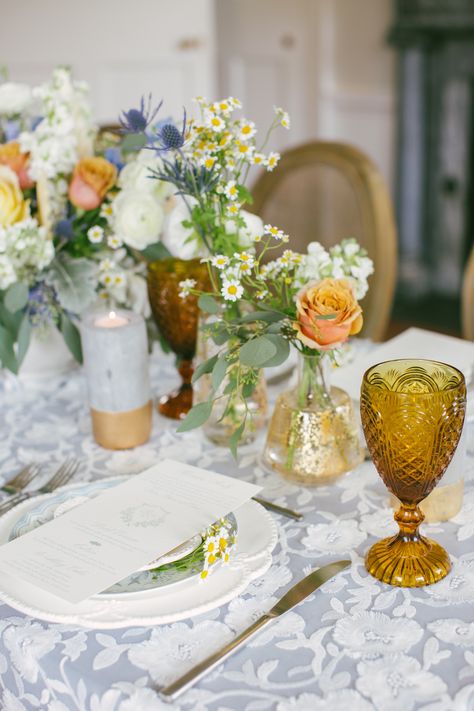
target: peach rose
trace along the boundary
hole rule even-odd
[[[296,297],[297,317],[294,327],[298,333],[298,337],[304,345],[310,348],[320,350],[327,350],[337,347],[346,341],[349,336],[357,334],[363,326],[362,310],[355,297],[351,283],[345,279],[336,279],[326,278],[319,282],[309,284],[299,291]],[[320,316],[334,315],[333,319],[321,319]]]
[[[75,167],[69,189],[69,199],[75,206],[87,210],[91,210],[96,208],[100,205],[109,189],[114,185],[117,177],[117,169],[112,163],[101,157],[91,157],[89,158],[84,158],[77,163]]]
[[[34,184],[28,173],[29,154],[21,152],[19,143],[15,141],[12,141],[0,146],[0,165],[4,165],[9,167],[17,174],[21,189],[26,189],[31,188]]]
[[[5,227],[26,219],[29,215],[29,202],[25,200],[21,190],[18,177],[14,171],[9,167],[4,165],[0,165],[0,226]]]

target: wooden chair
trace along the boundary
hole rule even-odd
[[[464,271],[462,287],[462,302],[461,306],[462,328],[462,335],[466,340],[474,341],[474,249],[473,247]]]
[[[354,237],[365,247],[374,262],[375,270],[369,281],[370,289],[364,300],[364,327],[361,335],[377,341],[383,339],[390,315],[395,286],[397,257],[397,237],[390,197],[380,173],[368,157],[358,149],[341,143],[314,141],[286,151],[277,169],[258,178],[252,190],[254,201],[251,210],[265,221],[285,230],[290,235],[291,249],[304,252],[309,241],[318,241],[328,248],[344,238]]]

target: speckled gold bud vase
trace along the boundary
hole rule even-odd
[[[351,399],[343,390],[328,386],[328,369],[325,365],[325,359],[318,354],[314,356],[300,356],[298,383],[294,389],[284,392],[278,397],[268,431],[263,457],[264,465],[277,471],[286,479],[292,482],[308,486],[328,484],[363,461],[363,454],[359,441],[358,428]]]

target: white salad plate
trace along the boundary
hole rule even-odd
[[[234,512],[237,530],[237,545],[232,551],[229,564],[218,564],[204,581],[197,575],[171,584],[126,594],[122,592],[97,595],[77,604],[70,603],[29,583],[19,581],[4,574],[0,579],[0,600],[21,612],[50,622],[73,624],[100,629],[108,629],[143,625],[166,624],[207,612],[224,604],[243,592],[250,582],[264,573],[270,567],[272,559],[271,553],[277,542],[277,527],[270,514],[254,501],[249,501]],[[50,516],[53,497],[55,512],[62,503],[58,504],[58,494],[64,495],[64,502],[78,497],[77,483],[51,494],[25,501],[0,518],[0,545],[8,542],[15,533],[30,531],[39,509],[45,516],[45,510]],[[111,482],[108,486],[120,483],[123,477],[102,481],[99,491],[107,487],[104,482]],[[82,502],[91,497],[83,493]],[[88,486],[97,486],[100,482],[94,482]],[[64,505],[63,512],[71,507]]]

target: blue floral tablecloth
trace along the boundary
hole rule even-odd
[[[226,450],[210,445],[199,431],[180,435],[175,432],[175,424],[156,415],[152,438],[146,446],[127,452],[107,452],[93,443],[83,375],[80,370],[37,386],[6,377],[0,380],[0,476],[6,481],[21,465],[33,461],[46,463],[49,471],[66,457],[75,456],[83,463],[76,479],[86,480],[139,472],[165,456],[262,484],[265,497],[305,513],[301,523],[278,517],[279,543],[274,552],[272,569],[226,606],[205,615],[171,625],[106,632],[48,623],[25,616],[6,605],[0,605],[0,706],[3,711],[43,710],[52,711],[157,711],[170,708],[155,691],[177,677],[269,609],[285,590],[316,566],[350,555],[354,564],[293,611],[268,628],[181,698],[174,708],[197,711],[211,710],[344,711],[461,711],[474,709],[474,484],[469,480],[474,464],[474,451],[469,451],[464,507],[454,520],[428,529],[451,552],[453,572],[437,585],[419,590],[398,589],[377,583],[364,569],[363,556],[371,542],[395,530],[386,492],[372,464],[367,462],[332,486],[311,490],[289,485],[258,465],[263,438],[243,449],[237,465]],[[167,391],[176,376],[170,360],[158,354],[153,357],[154,392]]]

